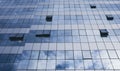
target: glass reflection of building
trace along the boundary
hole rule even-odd
[[[120,1],[118,0],[0,0],[0,71],[50,71],[48,70],[55,71],[66,71],[64,70],[79,71],[119,71],[120,69],[120,14]]]

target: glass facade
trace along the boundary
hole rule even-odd
[[[120,71],[120,0],[0,0],[0,71]]]

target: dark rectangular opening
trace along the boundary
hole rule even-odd
[[[100,29],[100,33],[101,37],[107,37],[108,36],[108,32],[107,29]]]
[[[50,37],[50,34],[36,34],[36,37]]]
[[[96,7],[96,5],[92,4],[90,5],[91,9],[95,9]]]
[[[23,41],[24,39],[24,34],[15,34],[17,35],[13,35],[9,37],[9,40],[14,41]]]
[[[92,58],[83,58],[83,60],[92,60]]]
[[[52,22],[52,16],[46,16],[46,21],[48,22]]]
[[[107,20],[113,20],[114,19],[112,15],[106,15]]]

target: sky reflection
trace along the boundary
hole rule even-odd
[[[63,50],[59,51],[51,50],[50,51],[46,50],[42,51],[24,51],[22,55],[18,55],[17,57],[18,58],[14,60],[17,62],[18,61],[20,62],[18,66],[18,69],[37,69],[35,68],[40,69],[47,69],[45,68],[50,69],[62,70],[73,69],[79,69],[92,70],[96,69],[94,70],[113,69],[114,66],[115,69],[119,69],[120,61],[115,59],[106,59],[106,55],[108,55],[106,51],[101,50],[101,51],[96,50],[88,51],[62,51]],[[100,59],[100,55],[104,58],[104,59]],[[105,55],[102,54],[106,53],[105,54]],[[38,58],[39,56],[39,60]],[[112,65],[113,63],[113,67]]]

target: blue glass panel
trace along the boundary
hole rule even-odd
[[[57,70],[64,70],[68,67],[70,67],[66,64],[65,60],[57,60],[56,69]]]
[[[39,51],[32,51],[31,58],[29,59],[38,59],[39,55]]]
[[[65,51],[57,51],[57,59],[65,59]]]
[[[73,55],[73,51],[65,51],[66,53],[65,52],[66,56],[65,55],[66,59],[73,59],[74,58]]]
[[[98,69],[103,70],[104,69],[102,65],[101,60],[93,60],[93,64],[95,69]]]
[[[0,57],[0,63],[7,63],[8,61],[9,54],[1,54]]]
[[[41,50],[39,55],[39,59],[47,59],[47,51],[43,51]]]
[[[94,64],[93,66],[92,60],[84,60],[84,65],[86,70],[93,70],[94,68]]]
[[[75,64],[75,69],[84,69],[83,60],[74,60]]]
[[[31,51],[23,51],[23,52],[21,56],[22,59],[30,59],[31,53]]]
[[[55,51],[47,51],[48,60],[49,59],[56,59],[57,52]]]
[[[18,63],[18,68],[16,69],[27,69],[28,68],[29,60],[21,60],[19,64]]]

